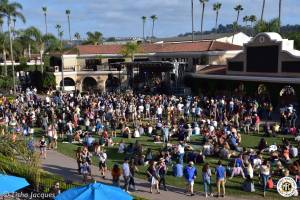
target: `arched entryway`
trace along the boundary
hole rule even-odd
[[[107,91],[109,92],[114,91],[120,87],[120,79],[116,77],[115,77],[111,74],[109,74],[107,79],[105,83],[105,87],[106,91]]]
[[[68,77],[64,78],[64,89],[66,91],[70,91],[75,90],[75,81],[71,78]],[[61,80],[60,83],[60,87],[62,87],[63,83]]]
[[[85,91],[96,90],[97,88],[97,82],[94,78],[90,77],[87,77],[83,79],[82,84],[82,90]]]
[[[295,89],[292,86],[288,85],[286,86],[285,86],[281,89],[279,94],[280,98],[280,101],[282,105],[293,104],[297,102],[297,98]]]

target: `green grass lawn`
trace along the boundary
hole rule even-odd
[[[256,193],[250,193],[244,192],[241,188],[243,181],[242,177],[235,177],[230,180],[228,179],[226,184],[227,194],[234,196],[255,196],[256,199],[262,197],[262,192],[259,185],[259,181],[256,175],[255,182]],[[152,138],[145,136],[137,139],[132,138],[132,139],[123,138],[119,137],[113,139],[115,143],[119,143],[123,139],[125,143],[134,143],[138,139],[145,149],[150,148],[155,152],[158,152],[159,149],[163,148],[163,144],[154,144]],[[108,156],[108,167],[111,168],[115,162],[120,164],[123,162],[125,155],[117,153],[118,149],[118,146],[108,148],[108,147],[105,148]],[[242,135],[242,145],[243,147],[256,149],[256,147],[262,135],[252,134],[247,135]],[[80,144],[59,143],[58,146],[58,151],[68,156],[75,158],[75,151]],[[185,188],[185,183],[184,178],[177,178],[172,176],[172,167],[169,167],[168,172],[166,179],[167,184],[181,188]],[[201,179],[201,171],[203,164],[196,165],[198,172],[198,176],[195,182],[195,191],[203,191],[203,187]],[[192,145],[195,150],[199,150],[201,147],[202,136],[194,136],[192,139]],[[280,135],[276,137],[269,137],[265,138],[269,145],[274,143],[281,144],[281,141],[284,136]],[[139,171],[137,174],[138,178],[146,179],[146,172],[147,166],[138,166]],[[215,167],[219,159],[215,157],[209,157],[205,159],[210,165],[212,169]],[[278,192],[274,190],[268,192],[266,199],[278,199],[282,198],[276,193]],[[97,158],[93,155],[93,164],[97,166],[98,162]],[[217,185],[213,184],[214,191],[216,191],[216,186]],[[228,160],[223,160],[224,164],[228,163]],[[215,182],[213,174],[213,183]],[[176,143],[175,139],[172,143]]]

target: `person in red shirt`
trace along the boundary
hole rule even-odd
[[[255,132],[256,130],[258,134],[259,133],[260,123],[260,117],[256,114],[254,115],[255,119]]]

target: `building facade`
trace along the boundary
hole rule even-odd
[[[265,96],[269,96],[275,103],[295,102],[300,92],[300,51],[294,49],[294,41],[284,39],[277,33],[260,33],[243,46],[243,51],[231,58],[227,59],[227,65],[217,66],[209,66],[201,70],[194,74],[188,74],[197,84],[197,88],[192,89],[195,93],[200,92],[200,87],[203,93],[206,89],[212,91],[227,91],[232,94],[243,94]]]
[[[111,64],[131,61],[131,58],[124,57],[121,52],[122,52],[123,45],[117,44],[111,45],[81,45],[63,54],[60,61],[56,66],[54,63],[57,88],[60,88],[62,84],[62,77],[64,77],[66,90],[72,90],[76,89],[80,90],[97,89],[103,91],[114,84],[111,82],[126,82],[127,78],[126,69],[116,69],[111,67]],[[137,53],[135,54],[133,62],[160,61],[175,61],[187,64],[186,65],[186,70],[190,72],[194,72],[208,65],[215,65],[226,64],[227,59],[235,56],[241,51],[241,47],[239,46],[217,41],[199,41],[197,42],[183,42],[155,44],[146,43],[140,45]],[[64,69],[62,74],[62,69]]]

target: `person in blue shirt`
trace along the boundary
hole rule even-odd
[[[178,162],[177,164],[173,166],[173,175],[176,177],[182,177],[183,175],[183,165]]]
[[[193,187],[194,185],[194,181],[197,175],[197,170],[194,166],[194,164],[191,160],[188,165],[185,167],[184,171],[184,175],[187,182],[187,193],[190,192],[192,197],[193,195],[194,197],[194,191]]]
[[[220,187],[222,186],[223,193],[222,196],[225,197],[225,191],[226,175],[226,171],[223,165],[222,166],[222,161],[220,160],[219,159],[217,167],[215,168],[216,176],[217,186],[218,192],[218,196],[220,196]]]
[[[246,178],[244,173],[243,170],[245,167],[242,157],[242,154],[240,154],[238,158],[235,159],[234,168],[233,166],[233,171],[230,178],[231,180],[235,175],[239,175],[241,174],[244,180]]]

